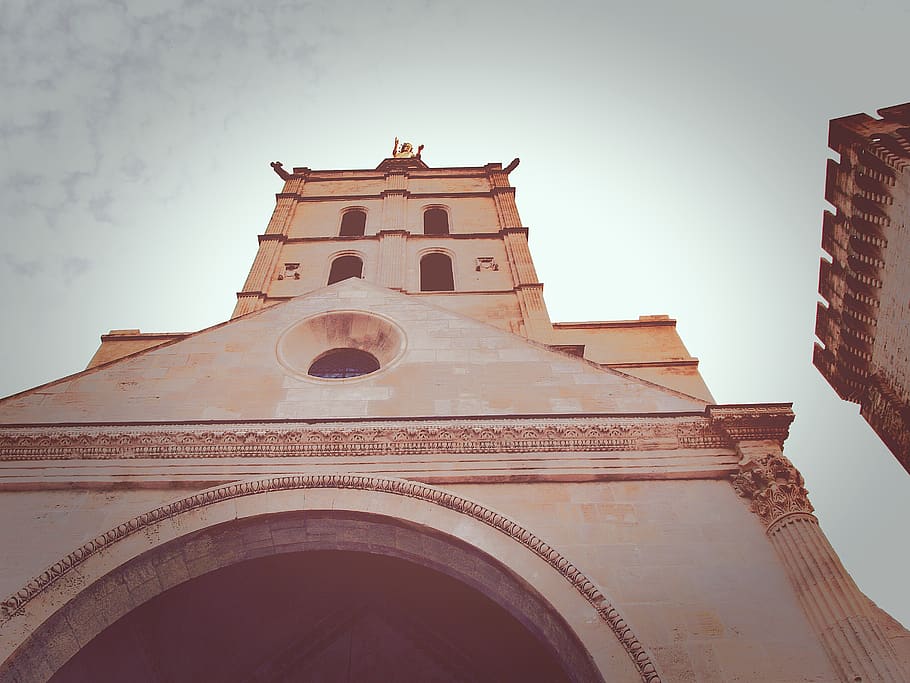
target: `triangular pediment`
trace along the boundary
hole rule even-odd
[[[378,418],[382,417],[687,413],[704,411],[705,402],[553,350],[510,333],[409,296],[356,279],[350,279],[168,343],[4,399],[0,403],[0,422],[7,424],[291,419]],[[380,359],[382,367],[378,372],[351,379],[320,379],[307,376],[310,363],[322,353],[346,344],[367,349]]]

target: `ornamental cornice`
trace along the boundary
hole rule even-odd
[[[789,433],[789,428],[795,417],[792,408],[792,403],[781,403],[779,404],[716,405],[706,407],[706,412],[711,422],[711,426],[735,443],[743,441],[773,441],[782,446]]]
[[[595,452],[733,448],[730,439],[702,416],[631,416],[424,420],[369,421],[308,423],[300,422],[186,423],[143,425],[0,426],[0,461],[89,459],[270,457],[307,457],[554,452]]]
[[[648,653],[630,626],[593,581],[554,548],[530,531],[507,517],[480,504],[447,491],[417,482],[381,477],[341,474],[274,477],[269,479],[237,482],[207,490],[157,508],[123,523],[83,545],[30,581],[21,589],[0,603],[0,625],[24,613],[26,605],[71,571],[75,570],[92,556],[102,552],[121,540],[180,515],[227,500],[279,491],[327,488],[362,490],[414,498],[455,511],[479,521],[517,541],[547,563],[566,580],[596,611],[613,632],[635,665],[643,683],[660,683],[660,676]]]
[[[733,487],[739,495],[750,500],[750,509],[760,517],[766,528],[785,516],[797,513],[811,514],[814,509],[809,501],[803,478],[791,461],[780,452],[770,451],[762,455],[745,458],[740,464],[740,472],[732,477]]]

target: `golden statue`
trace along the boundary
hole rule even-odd
[[[409,142],[404,142],[399,146],[399,140],[396,136],[393,148],[393,158],[413,158],[420,159],[421,153],[425,145],[419,145],[415,154],[413,150],[413,145]]]

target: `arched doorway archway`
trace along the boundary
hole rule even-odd
[[[503,515],[449,492],[415,482],[360,475],[302,475],[228,484],[185,498],[130,520],[73,552],[2,604],[4,669],[26,680],[44,680],[112,623],[159,594],[190,579],[248,559],[277,554],[322,549],[357,550],[400,557],[443,572],[480,591],[504,608],[538,639],[554,651],[561,667],[572,680],[649,681],[660,681],[651,659],[625,622],[593,583],[549,545]],[[324,513],[366,521],[374,527],[371,533],[325,533]],[[324,518],[314,527],[310,524],[316,511]]]
[[[96,681],[130,681],[135,683],[217,681],[244,683],[386,683],[390,681],[436,681],[440,683],[521,683],[538,680],[566,683],[572,679],[562,671],[557,654],[500,606],[473,587],[413,560],[361,551],[313,550],[302,552],[280,553],[238,562],[183,582],[136,608],[96,636],[56,673],[50,683],[92,683]],[[374,520],[332,515],[310,515],[306,525],[323,533],[340,533],[349,538],[384,531]],[[300,516],[284,514],[264,524],[236,523],[231,531],[222,530],[217,541],[229,535],[256,538],[294,528]],[[401,527],[395,531],[400,541],[419,542],[417,531]],[[497,573],[477,563],[475,571]],[[471,562],[467,554],[458,561]]]

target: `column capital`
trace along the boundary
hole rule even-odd
[[[767,529],[783,516],[795,513],[811,513],[813,509],[801,474],[787,457],[783,455],[782,446],[789,433],[789,428],[795,418],[791,403],[713,405],[707,407],[706,413],[712,425],[732,442],[739,457],[739,472],[733,475],[732,484],[737,493],[750,501],[750,509],[759,516]]]
[[[801,474],[787,457],[779,449],[769,445],[765,447],[763,455],[760,447],[749,449],[752,453],[743,453],[743,459],[739,462],[740,471],[732,477],[733,487],[739,495],[751,501],[750,509],[759,516],[767,529],[783,516],[796,513],[812,513],[814,509],[808,498],[808,492],[804,486],[804,480]]]

